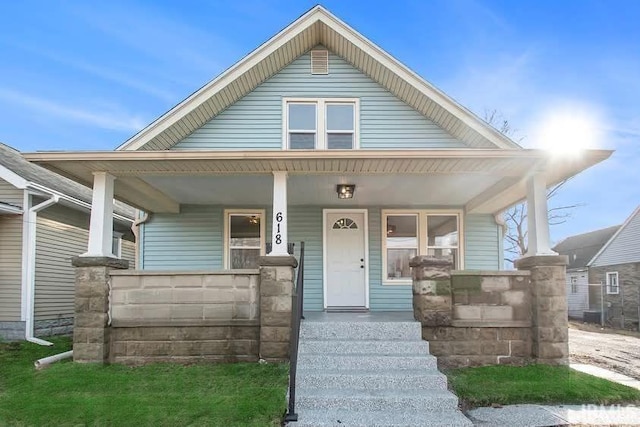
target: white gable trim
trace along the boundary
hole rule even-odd
[[[28,181],[4,166],[0,165],[0,178],[8,182],[12,185],[18,189],[26,189],[27,185],[28,185]]]
[[[634,217],[640,213],[640,205],[634,211],[625,221],[619,228],[594,256],[587,264],[587,267],[589,267],[597,261],[597,260],[620,234],[627,227]]]
[[[143,148],[146,144],[183,119],[190,113],[256,66],[298,35],[319,21],[363,51],[377,62],[408,83],[411,87],[427,97],[461,121],[466,126],[491,142],[496,148],[509,149],[517,149],[521,147],[480,119],[470,111],[437,89],[376,45],[322,7],[318,5],[217,77],[197,91],[117,148],[117,150],[137,150]]]

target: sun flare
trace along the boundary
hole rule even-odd
[[[536,134],[537,145],[542,148],[550,151],[555,154],[564,155],[571,155],[579,153],[582,149],[595,148],[600,147],[601,133],[601,128],[600,121],[596,114],[577,108],[562,108],[547,114],[540,122]]]

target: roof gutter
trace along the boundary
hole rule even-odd
[[[24,276],[26,284],[24,282],[26,307],[25,314],[25,339],[30,342],[41,345],[51,346],[53,343],[34,337],[35,324],[34,320],[35,314],[35,272],[36,264],[35,260],[36,254],[36,237],[37,213],[42,210],[59,202],[60,197],[54,194],[47,200],[37,205],[29,207],[27,213],[23,218],[23,240],[23,245],[26,241],[26,256],[22,260],[27,262],[23,267],[27,273]],[[29,196],[29,206],[32,202]]]
[[[91,204],[87,202],[81,200],[67,195],[36,183],[28,182],[27,189],[38,191],[45,193],[48,195],[54,195],[60,199],[64,200],[90,211],[91,209]],[[134,220],[125,216],[118,214],[117,215],[114,211],[113,215],[114,219],[117,219],[123,222],[132,223],[134,222]]]

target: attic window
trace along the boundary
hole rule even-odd
[[[329,73],[329,62],[328,64],[329,56],[328,51],[324,49],[320,49],[316,50],[311,50],[311,74],[323,74],[325,75]]]

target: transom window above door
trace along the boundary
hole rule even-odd
[[[284,138],[283,145],[284,149],[298,150],[305,149],[358,149],[358,127],[359,103],[357,99],[328,98],[312,99],[297,98],[295,99],[285,99],[283,108]]]

